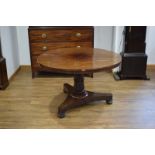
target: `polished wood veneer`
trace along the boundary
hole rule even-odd
[[[120,64],[121,60],[121,56],[112,52],[101,49],[89,48],[83,48],[79,47],[81,48],[65,48],[54,50],[52,50],[40,55],[37,60],[38,64],[39,64],[44,67],[45,67],[49,70],[61,73],[73,74],[74,76],[74,86],[72,86],[68,84],[64,84],[64,92],[68,94],[68,96],[64,102],[59,106],[58,111],[58,117],[62,118],[65,117],[65,113],[66,111],[79,106],[89,104],[89,102],[94,101],[105,100],[107,104],[112,104],[112,94],[110,93],[96,93],[88,91],[85,90],[84,85],[84,74],[91,73],[108,70],[112,69]]]
[[[50,70],[53,70],[58,72],[67,73],[81,74],[90,73],[107,70],[109,70],[119,65],[121,60],[121,59],[120,55],[116,54],[113,52],[102,49],[92,48],[62,48],[64,49],[59,49],[53,50],[46,52],[38,57],[38,64],[39,64],[44,67],[45,67]]]

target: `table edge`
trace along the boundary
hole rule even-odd
[[[87,69],[83,70],[77,69],[71,70],[73,69],[63,69],[48,67],[41,64],[39,64],[40,66],[49,71],[57,72],[58,73],[73,74],[86,74],[99,72],[103,71],[107,71],[111,69],[113,69],[117,67],[121,64],[121,61],[117,63],[110,66],[98,68],[92,69]]]

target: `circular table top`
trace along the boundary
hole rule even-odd
[[[116,67],[120,64],[121,60],[121,59],[120,55],[113,52],[102,49],[92,48],[79,48],[75,47],[77,48],[62,48],[48,51],[42,54],[38,57],[37,62],[42,66],[50,70],[63,73],[69,73],[80,74],[91,73],[100,71],[109,70]]]

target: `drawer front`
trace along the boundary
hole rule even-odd
[[[77,47],[93,47],[93,46],[92,42],[63,42],[59,43],[31,43],[31,54],[34,55],[38,55],[43,53],[49,50],[51,50],[59,48],[64,48],[75,47],[79,48]]]
[[[72,42],[77,41],[83,41],[88,42],[93,40],[93,30],[91,29],[84,30],[80,29],[75,29],[73,30],[30,30],[29,33],[30,41],[33,42],[44,42],[42,41],[49,42],[61,42],[74,41]]]

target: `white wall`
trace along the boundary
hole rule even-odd
[[[14,26],[2,26],[1,28],[0,26],[1,43],[2,49],[2,53],[3,55],[6,59],[7,68],[8,78],[10,78],[13,73],[17,70],[20,65],[19,60],[19,53],[18,49],[17,36],[16,27]]]
[[[28,26],[18,26],[16,27],[17,31],[18,43],[19,50],[19,54],[20,64],[23,65],[30,65],[30,57],[29,46],[28,31]]]
[[[123,39],[124,35],[123,37],[124,26],[115,26],[114,30],[113,41],[113,52],[114,50],[117,54],[118,53],[122,52],[123,48],[123,41],[124,37]]]
[[[148,56],[148,64],[155,64],[155,26],[149,26],[147,27],[146,42],[146,52]]]
[[[113,40],[114,26],[95,26],[94,31],[95,29],[94,34],[94,47],[97,48],[101,48],[109,50],[112,50],[113,46]]]

